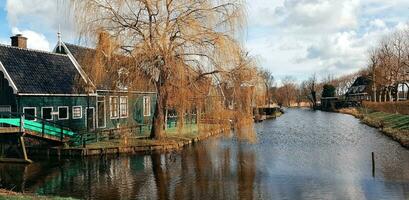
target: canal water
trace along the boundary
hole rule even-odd
[[[185,149],[180,152],[163,154],[96,158],[81,160],[41,161],[28,166],[0,164],[0,187],[12,189],[18,191],[33,192],[43,195],[54,195],[84,199],[260,199],[405,199],[409,199],[409,151],[376,130],[360,123],[357,119],[348,115],[300,109],[289,109],[282,117],[256,124],[256,142],[245,140],[252,137],[237,137],[236,133],[213,138]],[[373,177],[371,152],[375,153],[375,175]]]

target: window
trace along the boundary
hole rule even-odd
[[[151,107],[150,100],[151,100],[149,96],[144,96],[143,99],[143,110],[144,116],[150,116],[151,114]]]
[[[11,112],[11,106],[7,105],[0,105],[0,112]]]
[[[111,96],[110,99],[110,115],[111,119],[115,119],[119,118],[119,114],[118,97],[114,96]]]
[[[23,108],[23,112],[25,115],[25,119],[29,120],[36,121],[36,108],[34,107],[25,107]]]
[[[128,117],[128,97],[126,96],[121,96],[120,99],[120,114],[121,118],[125,118]]]
[[[41,115],[43,119],[48,120],[53,120],[53,118],[52,114],[53,108],[51,107],[42,107],[42,111]]]
[[[73,106],[72,109],[72,118],[75,119],[81,119],[82,117],[82,107],[80,106]]]
[[[69,119],[68,107],[66,106],[60,106],[62,107],[58,107],[58,119],[60,120],[64,120]]]

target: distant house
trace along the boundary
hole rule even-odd
[[[364,76],[361,76],[357,78],[348,90],[345,95],[345,96],[348,101],[355,101],[360,102],[363,100],[370,100],[372,92],[371,91],[371,86],[372,82],[368,77]]]
[[[26,114],[26,119],[37,120],[33,117],[43,118],[68,127],[74,130],[101,131],[145,125],[150,125],[154,108],[156,93],[152,91],[133,91],[125,87],[119,88],[106,88],[100,85],[95,85],[83,68],[78,58],[83,50],[94,51],[88,48],[65,44],[60,41],[53,53],[49,52],[26,49],[27,39],[21,35],[11,36],[12,46],[0,45],[0,112],[18,112]]]

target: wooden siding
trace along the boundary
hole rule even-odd
[[[59,106],[65,106],[69,107],[69,118],[65,120],[58,120],[58,115],[53,115],[53,121],[61,125],[69,127],[75,130],[85,130],[86,128],[85,108],[89,105],[89,107],[95,107],[95,96],[86,97],[82,96],[83,97],[67,96],[19,96],[18,101],[19,106],[18,107],[18,112],[23,112],[24,107],[36,107],[36,116],[42,118],[41,113],[41,107],[53,107],[53,112],[57,112]],[[78,119],[73,119],[72,106],[82,106],[82,118]]]
[[[14,111],[16,111],[16,101],[14,93],[13,95],[13,90],[9,85],[8,80],[5,78],[3,73],[1,71],[0,74],[0,106],[11,106],[11,110]]]

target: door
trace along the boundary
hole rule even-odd
[[[88,107],[90,108],[86,108],[86,120],[87,130],[91,131],[95,130],[95,109],[92,107]]]
[[[97,104],[97,128],[105,128],[106,126],[106,113],[105,102],[105,98],[103,97],[98,97]]]

